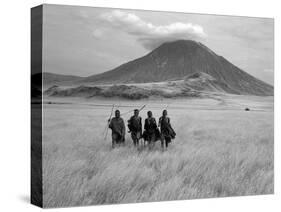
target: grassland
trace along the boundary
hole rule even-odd
[[[45,104],[43,116],[43,197],[44,207],[58,207],[82,205],[124,203],[218,197],[265,194],[273,193],[274,165],[274,153],[273,98],[228,96],[215,99],[197,99],[149,101],[89,100],[73,99],[75,100],[55,99],[49,100],[60,104]],[[126,134],[126,145],[115,149],[111,149],[110,135],[104,141],[103,132],[113,102],[118,105],[121,113],[142,105],[147,104],[146,108],[141,112],[141,116],[145,118],[147,110],[152,110],[155,117],[159,117],[163,108],[168,106],[168,112],[177,133],[177,136],[167,151],[162,152],[158,142],[152,151],[133,148],[130,136]],[[244,111],[245,106],[250,107],[251,111]],[[131,114],[126,114],[123,118],[127,120]],[[70,104],[61,104],[66,101]]]

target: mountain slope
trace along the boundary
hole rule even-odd
[[[196,73],[205,73],[214,78],[218,83],[228,87],[228,92],[238,94],[265,95],[273,95],[273,87],[243,71],[222,57],[217,55],[211,50],[202,44],[201,43],[189,40],[180,40],[172,42],[165,43],[148,54],[142,57],[122,65],[110,71],[105,72],[101,74],[95,75],[85,78],[80,81],[82,83],[98,83],[96,84],[106,83],[110,84],[115,83],[133,83],[156,82],[181,79]]]

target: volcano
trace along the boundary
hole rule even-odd
[[[270,85],[262,81],[247,73],[231,63],[223,57],[218,55],[200,42],[189,40],[179,40],[177,41],[165,43],[144,56],[124,64],[112,70],[99,74],[83,78],[79,83],[108,84],[146,83],[153,82],[158,82],[178,80],[189,78],[190,81],[190,76],[202,80],[202,77],[208,76],[208,79],[204,81],[207,87],[214,87],[214,82],[216,88],[221,91],[228,93],[248,95],[252,95],[269,96],[273,95],[273,86]],[[212,83],[211,85],[207,83]]]

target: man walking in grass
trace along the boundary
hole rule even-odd
[[[117,144],[123,144],[125,141],[125,126],[124,121],[120,116],[120,112],[121,111],[117,110],[115,112],[115,117],[110,120],[109,118],[108,122],[109,120],[109,127],[112,131],[112,147],[113,149],[116,145]]]
[[[128,121],[128,125],[129,131],[131,134],[132,139],[134,144],[134,146],[139,146],[139,140],[141,139],[142,135],[142,119],[139,115],[139,110],[137,109],[134,110],[134,114]]]
[[[158,128],[157,125],[155,118],[153,116],[151,111],[148,111],[147,113],[148,117],[145,119],[144,130],[143,137],[145,141],[148,141],[149,146],[150,150],[154,145],[154,142],[158,140],[160,136],[160,133]]]
[[[158,126],[160,127],[161,133],[161,146],[163,150],[165,147],[168,148],[168,144],[172,141],[171,140],[175,138],[176,134],[172,127],[171,128],[170,119],[167,115],[168,115],[167,110],[163,110],[162,117],[159,118],[159,122]]]

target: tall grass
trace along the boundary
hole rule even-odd
[[[130,203],[137,202],[219,197],[246,195],[268,194],[273,193],[273,111],[253,112],[225,110],[221,111],[212,110],[168,109],[174,127],[177,133],[177,137],[167,151],[162,152],[158,142],[152,151],[146,149],[138,150],[132,147],[130,136],[126,137],[126,146],[111,150],[110,135],[105,142],[102,135],[104,127],[108,109],[100,108],[92,108],[88,106],[62,105],[45,105],[44,111],[43,146],[43,197],[44,207],[56,207],[97,204]],[[154,110],[156,116],[160,116],[160,110]]]

